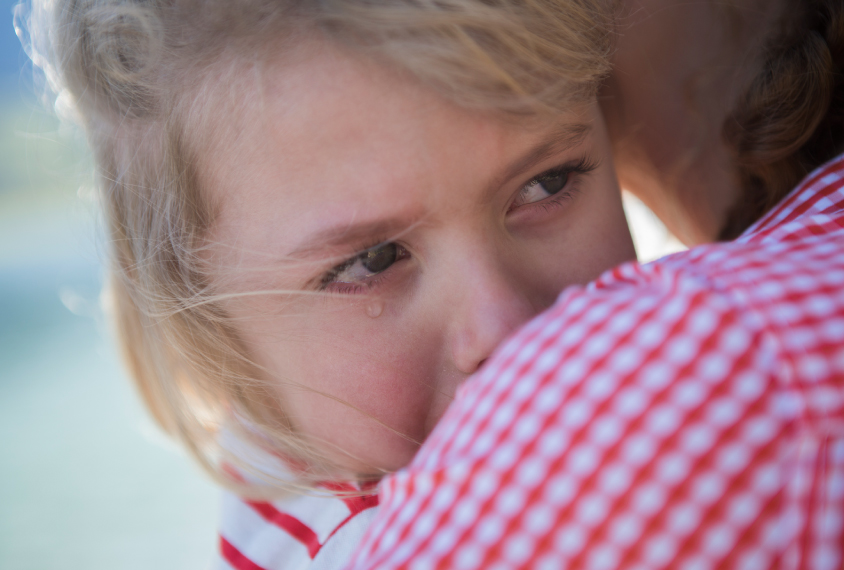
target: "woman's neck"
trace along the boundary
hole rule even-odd
[[[673,0],[626,0],[624,16],[621,21],[614,72],[602,91],[602,105],[613,142],[616,163],[622,186],[638,195],[685,244],[692,245],[715,240],[739,191],[739,186],[728,150],[722,138],[722,125],[738,98],[761,66],[761,48],[778,20],[782,0],[738,0],[728,4],[711,0],[692,2]]]

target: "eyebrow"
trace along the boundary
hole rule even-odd
[[[552,156],[564,151],[578,146],[584,141],[591,131],[591,125],[584,123],[567,123],[555,129],[537,145],[524,155],[513,162],[504,169],[501,176],[495,178],[493,186],[501,185],[509,181]]]
[[[393,238],[407,230],[415,221],[402,218],[378,219],[370,222],[341,224],[315,233],[309,238],[308,243],[304,244],[287,255],[292,258],[300,258],[309,257],[319,252],[342,246],[360,243],[371,239],[375,236],[381,236]]]
[[[309,237],[308,242],[289,253],[288,257],[301,259],[326,250],[351,244],[361,243],[376,236],[382,236],[394,238],[419,221],[396,217],[357,223],[352,221],[319,231]],[[501,175],[495,177],[492,187],[502,185],[552,156],[581,144],[591,131],[591,125],[584,123],[567,123],[555,129],[538,144],[504,168]]]

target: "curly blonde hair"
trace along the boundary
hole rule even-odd
[[[54,95],[84,128],[95,158],[111,249],[110,288],[117,329],[128,367],[148,408],[165,431],[179,439],[211,474],[224,484],[254,496],[270,496],[293,487],[307,487],[336,473],[336,468],[296,430],[286,418],[276,390],[262,380],[217,298],[202,257],[203,236],[214,220],[214,212],[197,183],[196,138],[213,106],[210,101],[237,81],[235,68],[267,58],[304,37],[318,37],[402,70],[458,105],[523,117],[560,112],[573,103],[594,97],[600,80],[608,73],[616,0],[35,0],[31,10],[19,20],[29,33],[32,59],[43,70]],[[247,461],[252,476],[246,484],[226,475],[225,463],[238,462],[220,435],[230,434],[299,467],[294,479],[282,478]]]

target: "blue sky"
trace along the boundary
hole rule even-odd
[[[8,77],[19,74],[21,67],[26,63],[27,59],[14,32],[12,10],[19,0],[0,0],[0,76]]]

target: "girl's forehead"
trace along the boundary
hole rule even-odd
[[[470,199],[469,193],[442,192],[442,188],[455,188],[486,178],[491,183],[524,154],[542,153],[550,146],[580,142],[594,126],[594,108],[586,103],[545,121],[504,119],[498,114],[462,108],[397,70],[321,45],[306,59],[269,61],[251,81],[242,82],[247,91],[233,112],[217,112],[211,120],[218,125],[208,131],[222,135],[200,154],[200,183],[218,205],[220,222],[239,220],[245,225],[255,221],[257,211],[265,218],[270,208],[280,227],[296,228],[313,225],[321,217],[348,214],[348,209],[405,211],[403,215],[426,215],[422,210],[433,205],[457,205]]]

